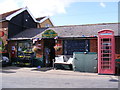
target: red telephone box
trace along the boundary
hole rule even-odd
[[[99,31],[98,34],[98,73],[101,74],[115,74],[115,45],[114,32],[110,30],[101,30],[103,31]]]

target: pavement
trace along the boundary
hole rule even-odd
[[[97,73],[93,73],[77,72],[65,70],[56,70],[50,69],[44,70],[40,70],[34,67],[19,67],[11,66],[9,67],[4,67],[1,72],[0,74],[2,74],[2,88],[118,88],[120,86],[119,84],[119,80],[118,76],[110,75],[98,75]]]

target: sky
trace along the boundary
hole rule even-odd
[[[26,5],[31,12],[35,18],[45,16],[49,16],[55,26],[72,25],[92,24],[103,23],[111,23],[118,22],[118,1],[120,0],[0,0],[0,6],[1,6],[0,10],[0,14],[10,11],[20,8],[26,7]]]

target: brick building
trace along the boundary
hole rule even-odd
[[[36,54],[36,57],[41,58],[42,62],[43,60],[44,65],[48,64],[48,66],[52,66],[52,59],[56,58],[55,57],[55,55],[64,55],[72,57],[74,51],[75,52],[98,52],[98,32],[103,29],[112,30],[114,31],[115,43],[115,51],[116,59],[119,58],[120,58],[120,36],[119,23],[107,23],[95,24],[79,25],[61,26],[57,26],[53,27],[52,21],[47,17],[36,18],[36,20],[33,16],[28,9],[29,8],[22,8],[17,10],[5,13],[5,14],[0,15],[1,17],[1,25],[2,25],[0,30],[3,31],[4,31],[5,35],[2,38],[5,44],[9,46],[5,49],[7,49],[9,54],[10,54],[10,58],[12,57],[16,58],[19,56],[19,52],[20,50],[25,51],[30,50],[32,51],[34,41],[35,43],[36,41],[35,46],[36,46],[40,49],[39,50]],[[14,51],[14,53],[11,52]]]
[[[4,32],[4,36],[0,38],[2,39],[1,41],[4,45],[4,46],[7,51],[8,42],[7,40],[11,38],[21,32],[27,29],[34,28],[49,27],[53,27],[53,26],[52,22],[49,17],[46,16],[38,18],[35,18],[31,13],[27,7],[23,8],[22,8],[8,12],[4,13],[0,15],[0,31],[3,32]]]
[[[37,57],[42,58],[45,60],[45,47],[49,48],[51,52],[49,56],[50,61],[52,62],[52,60],[55,56],[55,55],[61,55],[72,56],[73,54],[73,52],[98,52],[98,39],[97,41],[98,33],[99,31],[105,29],[109,29],[114,31],[115,33],[115,47],[116,59],[120,57],[120,46],[119,48],[120,42],[120,37],[119,28],[118,30],[119,23],[104,23],[100,24],[96,24],[80,25],[62,26],[58,26],[51,28],[43,28],[35,29],[37,28],[29,29],[18,34],[12,38],[10,39],[12,40],[16,40],[20,38],[26,38],[32,42],[35,39],[37,39],[37,43],[36,45],[41,48],[41,50],[38,54]],[[59,48],[58,50],[54,50],[54,46],[58,46]],[[53,32],[55,35],[54,37],[52,34]],[[46,37],[42,37],[45,36],[46,34]],[[52,54],[56,54],[54,55]]]

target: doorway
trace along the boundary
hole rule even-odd
[[[44,66],[47,67],[52,67],[53,65],[53,59],[55,59],[55,52],[54,45],[55,47],[55,42],[54,38],[45,38],[44,40],[43,38],[44,44],[44,51],[43,55],[44,61]]]

